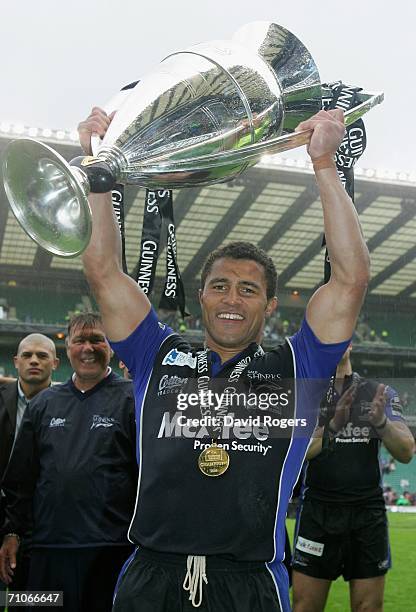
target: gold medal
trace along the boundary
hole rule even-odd
[[[198,460],[198,467],[204,475],[211,477],[221,476],[228,469],[230,460],[228,453],[223,449],[214,443],[200,453]]]

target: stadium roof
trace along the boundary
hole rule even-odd
[[[177,230],[179,264],[186,287],[196,285],[203,262],[212,249],[231,240],[244,239],[255,242],[272,256],[279,271],[279,290],[285,292],[296,290],[307,294],[322,281],[323,257],[321,246],[323,225],[321,208],[312,171],[308,162],[293,162],[278,156],[266,159],[232,182],[198,188],[175,190],[174,205]],[[416,297],[416,177],[406,175],[379,177],[376,171],[362,171],[356,172],[355,201],[372,259],[372,278],[369,290],[370,298],[412,302]],[[84,285],[80,258],[66,259],[53,256],[41,249],[21,230],[9,208],[2,185],[0,191],[0,280],[32,284],[36,282],[69,283],[74,287]],[[126,191],[126,254],[129,271],[133,272],[138,260],[145,190],[130,185]],[[60,131],[34,131],[28,134],[44,140],[68,160],[80,153],[73,134]],[[0,125],[0,161],[7,144],[12,138],[23,134],[26,128]],[[164,255],[162,251],[156,275],[161,279],[165,273]]]

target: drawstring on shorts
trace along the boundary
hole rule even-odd
[[[203,597],[203,583],[208,584],[206,573],[206,556],[198,556],[188,555],[187,560],[187,572],[183,584],[183,588],[185,591],[189,591],[189,599],[194,607],[198,607],[201,605]]]

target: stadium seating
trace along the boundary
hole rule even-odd
[[[378,315],[371,314],[367,321],[370,328],[375,331],[377,336],[385,340],[391,345],[397,347],[412,347],[416,346],[416,324],[413,316],[402,313],[398,316],[393,316],[390,312],[384,315],[376,314]],[[387,337],[385,334],[387,331]]]
[[[65,324],[68,313],[80,309],[84,310],[92,306],[88,297],[75,294],[42,290],[38,291],[15,287],[11,288],[7,287],[1,287],[0,292],[0,296],[7,304],[9,310],[7,318],[25,322],[42,323]]]
[[[404,491],[408,491],[412,492],[416,491],[416,473],[414,461],[410,462],[409,464],[405,464],[395,461],[395,465],[396,469],[388,474],[383,474],[383,484],[389,486],[399,494]],[[380,454],[382,459],[389,459],[391,456],[383,446]]]

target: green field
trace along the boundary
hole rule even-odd
[[[416,610],[416,514],[400,514],[388,513],[390,529],[390,540],[392,555],[392,569],[387,573],[386,583],[384,612],[410,612]],[[325,612],[347,612],[349,608],[349,598],[348,585],[341,577],[331,587]],[[295,521],[288,519],[287,524],[290,535],[292,536]]]

